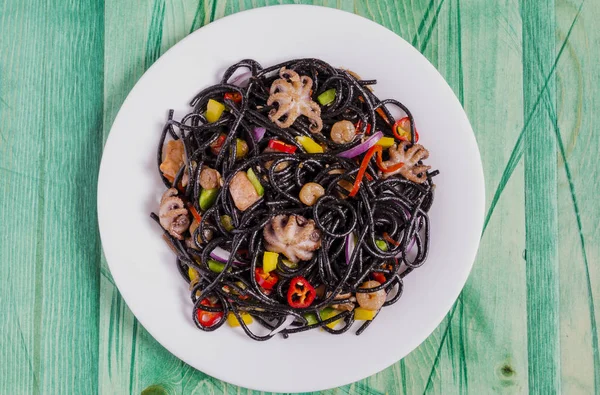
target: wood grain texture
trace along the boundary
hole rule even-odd
[[[3,55],[0,61],[0,116],[2,120],[0,144],[0,215],[2,219],[0,243],[0,278],[2,323],[0,327],[2,357],[0,381],[0,394],[48,393],[52,394],[97,392],[98,383],[98,355],[99,267],[100,253],[95,204],[97,176],[102,144],[103,25],[102,4],[95,1],[63,2],[47,0],[38,2],[33,6],[20,2],[0,2],[0,47]]]
[[[138,78],[161,54],[191,32],[216,19],[242,10],[274,4],[300,2],[344,9],[377,21],[409,41],[437,67],[460,99],[470,119],[479,144],[486,178],[487,216],[478,257],[466,287],[444,321],[424,343],[403,360],[375,376],[323,394],[512,394],[531,393],[600,394],[600,361],[597,319],[600,309],[600,235],[597,224],[600,219],[600,169],[597,153],[600,143],[596,129],[600,99],[600,29],[600,3],[594,0],[320,0],[308,1],[238,0],[131,0],[77,1],[39,0],[26,5],[14,0],[0,0],[0,217],[0,311],[6,319],[0,321],[0,393],[207,394],[259,394],[218,381],[184,364],[159,345],[137,322],[122,299],[101,256],[95,216],[96,176],[102,147],[118,109]]]
[[[535,363],[528,364],[529,392],[542,394],[561,393],[559,327],[558,238],[556,141],[552,132],[554,124],[549,114],[555,112],[556,101],[555,76],[551,72],[555,59],[555,40],[553,34],[555,30],[554,0],[534,2],[523,1],[520,6],[523,23],[523,80],[524,114],[533,113],[532,124],[525,138],[525,201],[526,223],[526,257],[528,360]],[[534,110],[535,98],[541,95],[543,103]]]

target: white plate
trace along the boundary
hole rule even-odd
[[[192,366],[214,377],[241,386],[264,391],[297,392],[320,390],[350,383],[373,374],[393,364],[417,347],[439,324],[461,291],[473,264],[482,228],[484,208],[484,178],[478,148],[468,120],[455,95],[435,68],[416,50],[401,38],[378,24],[350,13],[314,6],[277,6],[246,11],[224,18],[195,32],[172,48],[147,71],[128,96],[115,121],[105,148],[99,176],[98,209],[101,238],[105,254],[115,281],[127,304],[144,327],[168,350]],[[431,153],[428,163],[442,172],[436,179],[436,197],[431,213],[431,254],[425,265],[406,278],[404,294],[399,302],[383,311],[365,333],[356,337],[351,331],[338,337],[319,331],[312,331],[282,339],[278,337],[266,342],[254,342],[238,330],[225,326],[211,334],[196,329],[191,319],[192,307],[186,285],[176,270],[174,257],[161,238],[161,231],[149,217],[164,189],[157,173],[155,155],[159,135],[169,109],[174,108],[178,117],[187,113],[189,100],[202,88],[217,83],[226,67],[244,58],[254,58],[264,66],[298,57],[318,57],[336,66],[350,68],[367,79],[377,79],[376,94],[381,98],[396,98],[409,107],[415,118],[422,142]]]

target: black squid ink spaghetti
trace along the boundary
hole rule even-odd
[[[429,247],[429,212],[435,190],[432,178],[439,173],[423,163],[430,153],[421,145],[410,110],[394,99],[380,100],[371,89],[376,80],[364,80],[351,71],[334,67],[319,59],[296,59],[265,68],[253,60],[244,60],[227,68],[220,83],[203,90],[192,99],[190,112],[178,120],[170,110],[157,147],[158,171],[166,187],[157,212],[150,215],[163,228],[165,241],[177,256],[177,269],[189,284],[193,321],[199,329],[212,332],[226,323],[240,327],[254,340],[266,340],[278,334],[285,336],[318,328],[335,335],[347,332],[356,321],[360,322],[356,334],[363,333],[383,308],[397,302],[402,295],[404,278],[426,261]],[[396,121],[391,111],[405,115]]]

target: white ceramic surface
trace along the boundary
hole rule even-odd
[[[437,71],[418,51],[392,32],[370,20],[345,12],[313,6],[277,6],[250,10],[218,20],[190,35],[167,52],[146,72],[128,96],[116,118],[105,148],[100,171],[98,191],[98,215],[103,248],[114,279],[127,304],[141,323],[161,344],[178,357],[203,372],[236,385],[265,391],[298,392],[318,390],[344,385],[371,375],[393,364],[417,347],[439,324],[458,296],[469,274],[478,248],[484,213],[484,179],[478,148],[468,120],[455,95]],[[406,278],[404,294],[399,302],[384,310],[364,334],[355,337],[352,331],[338,337],[316,330],[285,339],[278,337],[266,342],[254,342],[240,330],[225,326],[213,333],[205,333],[195,328],[191,318],[192,308],[186,285],[175,268],[174,257],[161,238],[161,231],[149,217],[150,212],[157,209],[158,200],[164,188],[157,173],[155,159],[158,138],[168,110],[173,107],[177,118],[187,113],[187,104],[196,92],[218,81],[226,67],[244,58],[254,58],[264,66],[298,57],[317,57],[338,66],[352,69],[366,79],[377,79],[376,93],[380,98],[397,98],[411,109],[423,143],[431,153],[428,163],[442,172],[436,179],[436,197],[431,213],[431,246],[429,258],[425,265]],[[372,347],[383,342],[386,347]]]

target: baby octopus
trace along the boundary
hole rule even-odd
[[[169,188],[163,195],[160,202],[159,215],[160,225],[172,236],[180,240],[184,239],[183,235],[188,229],[190,225],[190,221],[188,215],[188,211],[185,207],[184,202],[177,196],[178,192],[176,188]]]
[[[409,148],[411,142],[405,141],[401,141],[398,146],[394,145],[389,148],[389,153],[390,159],[382,163],[387,167],[389,167],[400,163],[404,163],[404,165],[394,172],[383,173],[383,179],[399,173],[405,178],[416,183],[422,183],[427,179],[426,172],[432,167],[420,164],[419,163],[420,161],[428,158],[429,154],[428,150],[418,143]]]
[[[278,108],[270,111],[269,118],[278,126],[282,128],[287,128],[291,126],[299,116],[304,115],[310,120],[310,130],[313,134],[322,131],[323,123],[321,117],[321,109],[317,103],[312,100],[310,94],[313,83],[312,79],[307,76],[300,76],[295,71],[284,68],[280,70],[279,74],[281,78],[274,81],[271,86],[270,93],[267,103],[270,106],[277,102]]]
[[[313,252],[321,247],[321,232],[315,226],[315,222],[298,215],[276,215],[266,226],[263,233],[265,244],[265,248],[270,251],[284,254],[290,261],[296,263],[302,260],[310,260],[313,256]]]

